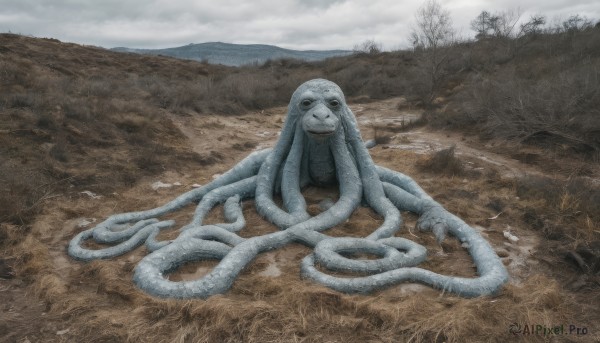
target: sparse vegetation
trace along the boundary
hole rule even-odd
[[[432,52],[425,46],[409,51],[362,53],[310,63],[287,59],[234,68],[156,56],[141,56],[10,34],[0,34],[0,279],[8,279],[4,299],[28,307],[29,321],[0,313],[0,335],[10,339],[39,328],[33,336],[63,341],[69,336],[88,341],[336,341],[506,341],[509,322],[552,325],[574,321],[590,326],[597,322],[599,276],[600,195],[597,184],[600,138],[600,30],[587,18],[573,17],[557,26],[546,27],[544,17],[534,17],[517,28],[511,16],[502,11],[487,16],[477,41],[439,46],[438,56],[444,56],[432,89],[430,65],[421,59]],[[299,83],[320,76],[338,83],[351,101],[369,102],[403,95],[402,110],[428,107],[421,123],[370,126],[378,144],[410,142],[409,137],[396,135],[426,121],[431,129],[453,130],[494,143],[495,151],[527,163],[528,167],[542,169],[546,176],[505,177],[496,165],[463,183],[471,174],[454,146],[423,157],[398,149],[373,148],[372,155],[380,163],[413,176],[426,188],[438,190],[434,197],[470,223],[481,225],[507,263],[517,264],[501,233],[510,226],[523,240],[541,237],[537,251],[527,253],[527,259],[535,259],[535,269],[529,265],[496,299],[466,299],[397,287],[371,296],[338,294],[299,279],[298,261],[311,251],[299,245],[292,245],[282,278],[269,278],[259,274],[271,263],[264,255],[243,272],[229,294],[204,301],[157,300],[140,293],[127,278],[142,253],[136,252],[122,258],[83,265],[63,262],[65,244],[80,228],[72,221],[150,207],[172,196],[156,192],[149,194],[139,181],[180,169],[190,183],[209,181],[213,174],[227,170],[231,150],[246,155],[262,141],[253,134],[237,137],[229,124],[248,111],[257,111],[252,119],[261,125],[282,123],[269,108],[285,105]],[[452,270],[456,275],[473,276],[471,261],[458,241],[443,246],[443,254],[435,253],[440,247],[426,237],[420,242],[433,251],[427,267],[437,271]],[[217,132],[230,150],[194,152],[174,121],[189,118],[204,118],[202,130]],[[379,219],[366,209],[362,209],[348,222],[331,233],[367,236]],[[247,206],[249,236],[274,230]],[[88,190],[105,196],[106,203],[92,202],[80,193]],[[578,170],[551,167],[574,159]],[[416,218],[405,215],[406,227],[413,226]],[[318,209],[316,197],[308,209]],[[182,225],[186,214],[174,218]],[[511,245],[511,249],[524,249],[528,246]],[[535,154],[520,148],[532,146]]]
[[[0,221],[19,225],[28,224],[41,210],[46,199],[62,194],[55,189],[70,185],[74,186],[73,192],[88,190],[96,192],[110,192],[124,185],[130,185],[143,176],[152,175],[164,170],[164,165],[176,165],[185,161],[191,162],[200,159],[188,148],[182,148],[179,132],[158,108],[146,103],[150,96],[138,83],[148,66],[140,61],[148,61],[145,57],[138,58],[138,62],[125,66],[110,52],[47,40],[37,40],[16,35],[0,35],[2,45],[0,71],[0,112],[3,118],[0,125]],[[121,155],[122,159],[105,156],[108,154]],[[120,73],[121,68],[128,69],[130,73]],[[31,49],[36,46],[41,50]]]
[[[600,64],[600,30],[589,25],[568,24],[579,20],[566,20],[564,27],[543,28],[544,21],[533,18],[535,29],[527,30],[523,28],[518,35],[482,33],[477,42],[463,44],[461,49],[468,51],[469,61],[463,66],[476,72],[467,74],[459,86],[449,93],[447,105],[431,112],[427,117],[432,126],[463,130],[478,130],[482,138],[502,139],[545,147],[552,151],[584,155],[596,164],[600,159],[600,133],[599,122],[600,76],[598,72]]]
[[[546,238],[554,240],[571,241],[583,240],[589,242],[593,240],[594,232],[600,223],[600,188],[587,178],[577,177],[563,180],[540,176],[525,176],[516,181],[516,194],[525,200],[532,202],[532,206],[527,207],[523,218],[533,228],[542,231]],[[578,231],[575,227],[581,227]]]
[[[381,53],[382,49],[382,45],[374,40],[372,39],[368,39],[361,43],[354,46],[353,51],[354,53],[359,54],[376,54]]]

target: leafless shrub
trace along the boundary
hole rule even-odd
[[[592,183],[588,178],[576,177],[565,180],[561,180],[547,177],[529,175],[518,179],[516,185],[517,196],[529,199],[536,199],[543,200],[548,206],[553,208],[557,212],[567,216],[589,216],[594,219],[600,220],[600,188]]]
[[[90,120],[92,117],[92,110],[90,102],[86,101],[83,99],[74,98],[70,98],[65,102],[63,103],[62,108],[64,112],[66,117],[79,120],[86,121]]]
[[[600,188],[588,179],[580,177],[576,177],[563,180],[548,177],[531,175],[519,178],[516,182],[516,192],[519,197],[533,203],[524,209],[523,219],[531,227],[542,232],[546,238],[554,240],[567,239],[571,241],[579,239],[586,240],[594,236],[593,231],[600,222]]]
[[[63,162],[67,162],[69,158],[68,157],[68,153],[66,148],[65,147],[64,143],[60,142],[59,142],[52,147],[49,152],[50,156],[58,161]]]
[[[568,34],[564,33],[540,36],[521,48],[517,54],[507,54],[503,48],[484,40],[470,46],[470,68],[479,70],[461,82],[462,86],[450,94],[452,102],[447,106],[427,114],[430,125],[469,131],[479,131],[483,138],[494,138],[532,144],[570,153],[574,152],[596,161],[600,160],[600,128],[597,121],[600,105],[600,93],[599,54],[589,46],[600,46],[600,31],[588,30]],[[547,57],[539,59],[542,55]]]
[[[361,43],[355,45],[353,49],[353,52],[357,54],[376,54],[381,52],[382,51],[382,47],[381,43],[379,43],[372,39],[367,39],[369,40],[366,40]]]
[[[42,97],[38,92],[32,91],[24,91],[26,92],[21,92],[9,94],[5,102],[5,108],[26,108],[33,109],[41,107],[43,101]]]
[[[387,144],[391,142],[392,136],[392,135],[388,133],[384,133],[379,127],[375,126],[373,126],[373,138],[378,145],[383,144]]]
[[[56,184],[47,176],[37,171],[25,171],[5,161],[0,163],[0,223],[4,222],[19,225],[26,225],[32,222],[36,215],[40,213],[43,207],[44,200],[51,196]]]
[[[247,141],[242,144],[238,143],[235,143],[232,147],[237,150],[245,151],[254,149],[258,144],[255,142],[251,142]]]
[[[34,82],[35,78],[31,72],[30,72],[34,65],[29,61],[21,59],[17,60],[3,59],[0,63],[0,85],[21,85],[25,87],[31,86]]]
[[[545,77],[529,80],[507,73],[494,80],[481,80],[473,90],[472,104],[474,108],[469,113],[484,129],[487,134],[494,137],[519,140],[523,142],[532,142],[557,145],[566,144],[576,151],[594,153],[600,152],[600,142],[599,138],[600,126],[593,118],[598,118],[600,102],[600,73],[584,66]]]
[[[585,16],[581,16],[578,14],[570,16],[567,20],[562,22],[562,29],[566,32],[581,31],[593,28],[593,24],[591,20]]]
[[[520,25],[520,35],[528,36],[533,36],[541,34],[543,31],[543,27],[546,23],[546,17],[537,13],[536,15],[532,15],[528,21]]]
[[[434,152],[417,162],[417,166],[420,170],[431,173],[452,176],[456,176],[463,175],[465,171],[462,163],[455,155],[455,146],[454,146]]]

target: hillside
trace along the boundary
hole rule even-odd
[[[110,49],[114,51],[153,55],[161,55],[184,59],[207,62],[213,64],[219,64],[231,66],[238,66],[250,64],[261,64],[269,60],[288,59],[294,59],[304,61],[318,61],[328,58],[352,54],[352,51],[342,50],[307,50],[303,51],[280,48],[276,46],[260,44],[234,44],[218,42],[208,42],[210,43],[191,44],[179,47],[160,49],[139,49],[123,47],[119,47]]]
[[[244,341],[445,342],[481,341],[504,342],[515,338],[508,332],[512,323],[585,328],[588,334],[557,337],[557,341],[600,341],[600,298],[600,178],[598,136],[600,31],[591,30],[570,35],[536,37],[512,51],[494,41],[468,42],[451,48],[438,85],[432,88],[423,63],[423,51],[349,55],[310,63],[286,59],[237,68],[159,56],[125,54],[104,49],[10,34],[0,34],[0,305],[0,342]],[[378,141],[370,151],[375,163],[410,175],[439,202],[479,230],[499,255],[512,276],[508,285],[495,297],[465,299],[415,284],[398,285],[369,295],[345,295],[300,278],[300,260],[312,250],[298,243],[262,254],[242,272],[228,293],[203,300],[180,301],[153,298],[137,289],[131,281],[133,267],[147,252],[143,246],[121,257],[89,263],[76,262],[66,255],[65,247],[76,234],[115,213],[156,207],[224,172],[254,150],[272,146],[278,137],[291,93],[303,81],[320,76],[333,80],[345,91],[364,138]],[[451,238],[439,245],[431,235],[413,230],[417,217],[403,212],[404,225],[399,236],[418,241],[430,251],[424,267],[441,273],[469,277],[475,276],[472,260],[459,241]],[[365,236],[383,220],[368,208],[359,208],[348,221],[328,232],[335,236]],[[247,227],[241,233],[245,238],[277,230],[257,214],[253,201],[243,201]],[[170,274],[172,280],[199,278],[217,262],[205,261],[187,265]],[[316,215],[324,197],[337,197],[336,190],[312,187],[303,191],[311,214]],[[193,205],[167,217],[178,224],[160,235],[160,240],[174,237],[195,211]],[[207,217],[210,223],[221,221],[221,207]],[[524,339],[543,342],[550,338],[532,334]],[[152,189],[158,180],[172,187]],[[505,231],[520,240],[507,240]]]

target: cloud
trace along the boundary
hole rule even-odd
[[[62,0],[18,0],[4,4],[0,13],[0,31],[9,31],[41,37],[50,37],[71,42],[108,47],[122,46],[144,48],[159,48],[211,41],[272,44],[295,49],[350,49],[356,44],[368,39],[374,39],[388,49],[408,46],[407,40],[414,14],[421,2],[415,1],[381,0],[259,0],[251,1],[228,0],[212,1],[190,0],[112,0],[94,1]],[[596,19],[600,18],[600,3],[593,1],[548,0],[544,2],[528,0],[477,1],[461,0],[440,0],[441,5],[450,10],[456,27],[462,30],[464,35],[470,35],[469,22],[484,9],[492,12],[520,8],[524,19],[533,14],[542,13],[549,17],[560,16],[564,18],[577,13]]]

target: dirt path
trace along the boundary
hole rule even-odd
[[[252,112],[244,115],[227,117],[216,115],[206,115],[184,116],[169,114],[171,120],[188,139],[192,148],[199,154],[203,154],[211,150],[225,152],[229,151],[232,147],[238,151],[242,149],[258,150],[273,146],[278,138],[278,133],[283,122],[287,110],[284,106],[265,110]]]
[[[571,160],[561,158],[559,163],[555,162],[551,153],[531,146],[519,146],[505,142],[495,141],[482,142],[475,137],[467,137],[463,134],[449,131],[437,131],[421,126],[406,129],[421,118],[422,111],[418,109],[403,108],[399,110],[397,105],[406,103],[402,97],[361,104],[354,104],[350,106],[355,114],[365,140],[374,138],[373,127],[387,127],[389,132],[397,132],[391,135],[391,140],[385,144],[384,148],[406,150],[421,154],[427,154],[454,146],[456,154],[465,158],[465,162],[471,164],[475,161],[479,161],[481,165],[491,165],[504,177],[514,178],[526,175],[551,176],[561,175],[568,176],[576,174],[582,167],[586,167],[584,162],[575,159]],[[587,167],[586,176],[596,184],[600,184],[600,170]]]
[[[169,117],[188,139],[193,149],[201,154],[211,150],[226,151],[230,148],[234,140],[246,139],[246,143],[250,142],[249,146],[253,146],[253,151],[273,146],[277,140],[279,131],[287,110],[284,106],[260,111],[251,112],[245,115],[225,118],[217,115],[181,116],[171,114]],[[475,140],[466,141],[462,135],[457,133],[432,131],[421,127],[395,134],[390,142],[386,144],[386,148],[412,151],[418,154],[426,154],[456,145],[456,154],[477,159],[495,166],[502,170],[502,175],[510,177],[521,176],[527,174],[545,174],[536,168],[512,158],[495,153],[489,150],[489,146],[478,146]],[[365,140],[373,138],[372,127],[382,125],[400,129],[420,119],[421,110],[398,110],[397,105],[403,98],[394,98],[386,100],[350,105],[356,117]],[[217,138],[211,131],[215,131],[224,135]]]
[[[518,177],[526,175],[544,175],[544,173],[536,168],[512,158],[490,151],[488,147],[481,145],[477,148],[477,142],[473,140],[466,142],[461,134],[453,133],[446,133],[433,131],[421,128],[404,133],[401,139],[406,139],[409,143],[391,144],[390,148],[406,149],[414,151],[420,154],[425,154],[455,146],[455,151],[456,155],[479,160],[485,163],[490,164],[498,168],[502,176],[507,177]]]

